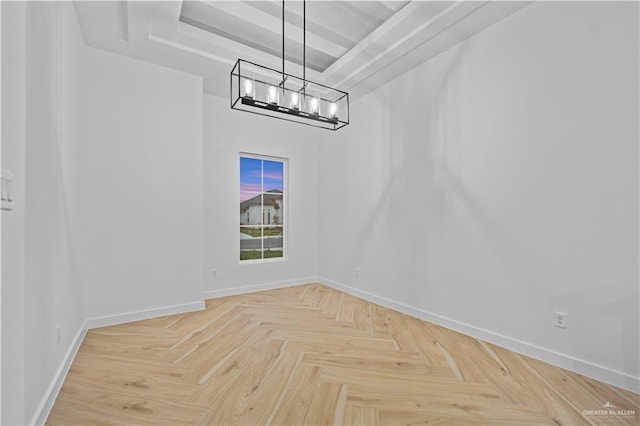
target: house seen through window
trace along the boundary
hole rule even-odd
[[[240,261],[284,257],[285,207],[285,174],[286,160],[278,158],[241,154],[240,162]]]

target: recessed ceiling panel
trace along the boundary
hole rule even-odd
[[[317,2],[311,1],[306,4],[306,66],[321,73],[409,2],[407,1],[329,1]],[[184,23],[275,56],[282,56],[282,1],[184,1],[179,20]],[[285,56],[287,60],[301,65],[303,61],[303,3],[299,1],[285,2]]]
[[[343,1],[309,0],[306,4],[307,79],[349,92],[351,100],[356,99],[421,63],[431,58],[528,5],[531,1],[504,1],[414,0],[409,2],[392,0],[370,1]],[[229,96],[229,71],[239,57],[275,69],[280,69],[282,48],[282,0],[228,1],[164,0],[142,1],[76,1],[74,3],[85,43],[90,46],[172,68],[203,77],[204,92],[219,96]],[[286,72],[301,77],[303,25],[302,0],[286,0],[285,29]]]

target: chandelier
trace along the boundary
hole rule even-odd
[[[282,4],[282,70],[280,71],[242,59],[237,60],[231,72],[230,93],[231,108],[243,111],[267,116],[331,130],[336,130],[349,124],[349,97],[348,93],[306,79],[306,1],[303,0],[303,74],[302,78],[289,74],[285,72],[285,37],[284,0]]]

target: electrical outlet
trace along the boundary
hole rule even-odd
[[[213,278],[217,278],[217,271],[218,270],[214,269],[213,268],[212,273]]]
[[[357,268],[355,270],[355,276],[356,278],[359,277],[360,270]]]
[[[60,326],[58,323],[56,326],[56,336],[57,342],[60,342],[61,338],[61,331]]]
[[[566,329],[567,327],[567,317],[568,317],[567,313],[560,312],[555,310],[554,315],[555,317],[554,326],[558,328]]]

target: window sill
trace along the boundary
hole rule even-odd
[[[238,264],[242,266],[247,265],[252,265],[261,264],[276,263],[289,261],[287,257],[280,257],[278,258],[254,259],[240,260]]]

